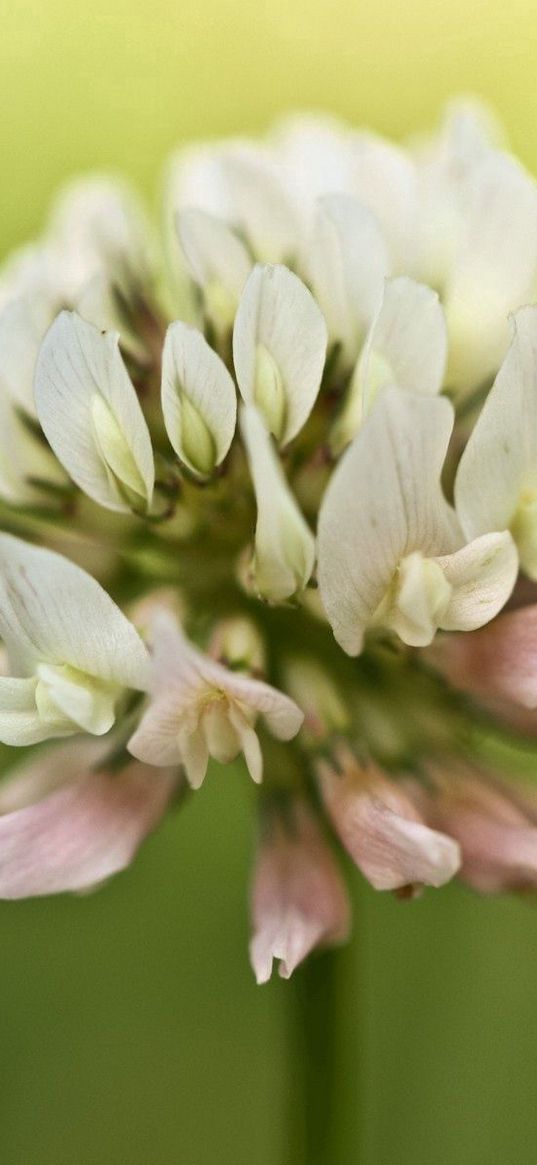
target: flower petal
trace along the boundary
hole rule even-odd
[[[502,615],[487,626],[471,635],[457,634],[443,636],[435,645],[431,653],[432,662],[458,687],[481,697],[509,701],[528,709],[537,709],[537,605],[533,604]]]
[[[503,607],[513,590],[518,572],[518,558],[513,540],[507,531],[482,536],[448,556],[441,557],[436,560],[441,566],[444,576],[453,589],[447,609],[439,625],[446,630],[473,631],[493,619]]]
[[[273,959],[280,959],[280,976],[287,980],[296,968],[316,946],[341,942],[347,937],[350,926],[350,907],[344,882],[315,817],[306,802],[298,801],[293,804],[291,825],[278,820],[272,821],[258,852],[252,892],[253,937],[250,944],[250,959],[258,985],[267,982],[271,976]]]
[[[444,301],[450,341],[449,352],[448,383],[461,391],[480,383],[498,367],[509,342],[508,313],[531,298],[537,269],[537,185],[514,160],[497,152],[491,152],[475,172],[469,197],[469,203],[458,251],[448,283]]]
[[[119,773],[93,769],[100,755],[92,742],[78,741],[58,746],[34,756],[0,786],[0,898],[10,899],[81,890],[101,882],[130,864],[140,844],[157,823],[167,807],[177,779],[175,772],[156,772],[134,761]]]
[[[330,341],[341,345],[341,358],[350,368],[357,358],[361,344],[381,301],[384,279],[390,272],[390,263],[386,244],[379,224],[372,212],[348,195],[335,194],[325,196],[320,200],[305,263],[306,275],[327,323]]]
[[[162,388],[162,406],[167,433],[177,455],[196,476],[203,477],[209,476],[225,457],[233,439],[236,422],[236,393],[233,381],[225,366],[198,330],[182,322],[175,322],[168,328],[163,353]]]
[[[323,762],[319,767],[322,794],[325,805],[341,841],[368,881],[378,890],[395,890],[410,886],[430,885],[439,887],[452,878],[460,866],[460,854],[458,844],[444,834],[428,828],[420,818],[412,802],[401,786],[388,780],[375,766],[363,766],[348,760],[340,773]]]
[[[533,543],[537,536],[537,514],[532,518],[531,503],[537,496],[537,307],[525,307],[518,311],[513,320],[513,340],[461,458],[455,485],[455,498],[458,515],[466,535],[471,538],[486,532],[511,528],[518,544],[524,567],[533,578],[537,570],[537,563]],[[517,532],[516,521],[518,509],[527,518]],[[531,537],[532,525],[536,533]]]
[[[256,496],[257,510],[253,572],[258,593],[271,602],[278,603],[304,590],[312,574],[315,558],[315,540],[286,481],[275,449],[259,412],[252,405],[241,409],[240,425]]]
[[[44,432],[58,458],[79,487],[97,502],[109,509],[128,512],[132,506],[125,499],[125,487],[137,497],[141,507],[150,505],[154,483],[154,466],[150,437],[137,396],[119,353],[119,336],[115,333],[103,333],[74,313],[62,312],[47,333],[38,358],[35,381],[36,408]]]
[[[436,292],[413,280],[402,276],[396,279],[386,281],[381,305],[369,332],[359,364],[360,376],[366,404],[372,401],[380,389],[390,384],[411,392],[435,394],[441,391],[447,354],[447,335],[443,310]]]
[[[360,133],[352,137],[352,192],[362,205],[374,213],[379,222],[390,252],[392,263],[397,270],[408,270],[415,246],[415,234],[417,210],[417,179],[414,161],[406,151],[388,141],[369,133]]]
[[[201,209],[190,207],[177,212],[177,231],[191,276],[202,290],[206,291],[209,286],[216,283],[227,292],[237,305],[242,291],[252,266],[252,261],[245,245],[225,221]]]
[[[40,662],[70,666],[106,681],[139,690],[146,685],[148,677],[148,656],[142,641],[132,625],[96,580],[70,561],[51,551],[29,545],[7,534],[0,534],[0,635],[7,647],[12,665],[23,674],[30,674]]]
[[[401,559],[417,550],[426,556],[449,552],[460,546],[461,538],[453,514],[442,494],[440,475],[453,424],[453,411],[447,399],[413,395],[392,389],[385,392],[361,430],[336,467],[322,502],[319,521],[318,569],[321,598],[336,639],[348,654],[355,655],[361,651],[365,630],[386,593]]]
[[[281,444],[286,444],[300,431],[309,416],[319,390],[326,353],[326,327],[320,311],[311,294],[300,280],[284,266],[257,266],[253,270],[244,288],[236,318],[233,339],[233,354],[239,389],[246,403],[257,404],[266,417],[268,426]]]

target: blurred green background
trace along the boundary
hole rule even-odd
[[[289,1138],[289,1117],[301,1096],[290,1015],[301,983],[256,989],[247,962],[246,886],[251,855],[250,792],[243,771],[219,772],[147,845],[133,869],[95,896],[0,906],[2,969],[0,996],[0,1161],[10,1165],[299,1165],[299,1149]],[[433,120],[447,95],[459,91],[475,91],[495,104],[520,155],[537,167],[537,13],[534,0],[406,0],[293,0],[175,3],[171,0],[3,0],[0,49],[0,114],[3,179],[0,192],[0,252],[37,230],[56,183],[69,174],[92,167],[123,169],[151,194],[167,150],[187,137],[265,128],[272,116],[290,107],[327,109],[399,136]],[[340,1065],[336,1106],[342,1129],[336,1165],[534,1165],[537,1122],[534,1081],[537,1068],[537,912],[522,901],[483,901],[456,887],[406,906],[373,894],[355,878],[355,943],[342,954],[339,974],[337,1053]]]

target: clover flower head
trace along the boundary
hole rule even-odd
[[[317,946],[342,941],[349,931],[349,904],[337,852],[343,848],[373,888],[407,898],[459,876],[480,892],[533,889],[537,881],[536,812],[532,790],[509,779],[498,740],[535,747],[537,692],[537,185],[505,147],[492,118],[476,104],[450,105],[439,129],[407,147],[322,117],[290,117],[259,142],[240,139],[187,147],[168,165],[161,236],[126,183],[103,176],[83,177],[61,192],[40,239],[12,256],[0,272],[0,741],[14,750],[38,746],[0,785],[0,896],[13,897],[92,887],[125,867],[163,814],[237,758],[253,779],[260,828],[252,886],[252,965],[259,983],[269,979],[275,958],[284,978]]]

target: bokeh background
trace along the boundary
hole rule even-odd
[[[0,906],[0,1161],[8,1165],[301,1165],[300,1140],[290,1134],[302,1091],[292,1012],[301,983],[254,988],[247,961],[246,886],[251,855],[250,794],[243,772],[219,772],[147,845],[133,869],[95,896]],[[537,11],[533,0],[375,0],[208,0],[2,0],[0,51],[0,253],[37,231],[54,188],[65,176],[93,167],[125,170],[153,198],[166,152],[179,142],[201,135],[260,130],[287,108],[325,108],[399,137],[434,119],[447,95],[475,91],[496,105],[518,153],[537,168]],[[340,1065],[335,1105],[341,1128],[337,1165],[535,1165],[537,1137],[537,913],[528,902],[482,901],[457,886],[407,906],[374,894],[353,877],[356,934],[338,969],[336,1054]]]

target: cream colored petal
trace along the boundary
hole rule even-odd
[[[65,664],[108,682],[136,689],[143,689],[148,680],[148,656],[142,641],[132,625],[96,580],[70,561],[51,551],[29,545],[7,534],[0,534],[0,635],[7,647],[12,664],[23,674],[31,674],[38,663]]]
[[[387,246],[378,221],[370,210],[348,195],[334,194],[320,199],[304,266],[306,276],[326,321],[331,342],[341,345],[341,358],[349,368],[354,364],[367,331],[380,304],[385,276],[390,275],[390,263]]]
[[[300,511],[284,475],[275,449],[259,412],[252,406],[244,406],[241,411],[240,426],[245,445],[257,503],[257,518],[255,535],[254,574],[258,593],[271,602],[281,602],[304,590],[312,574],[315,557],[315,540]]]
[[[177,321],[168,328],[163,353],[162,388],[162,405],[167,434],[176,453],[189,469],[199,477],[208,477],[223,460],[229,449],[235,431],[237,407],[235,385],[226,367],[197,329]]]
[[[348,654],[355,655],[361,651],[364,633],[389,588],[398,565],[405,556],[419,550],[426,557],[450,552],[460,546],[462,538],[453,514],[442,493],[440,475],[453,424],[453,410],[445,398],[420,396],[392,389],[385,392],[361,430],[336,467],[322,502],[319,521],[318,552],[318,570],[321,598],[336,639]]]
[[[126,501],[126,489],[130,491],[141,509],[150,505],[154,483],[154,466],[150,437],[137,396],[119,353],[117,333],[103,333],[74,313],[62,312],[49,330],[41,347],[36,369],[35,394],[37,413],[45,435],[58,458],[79,487],[97,502],[109,509],[126,512],[132,508],[130,497]]]
[[[455,485],[455,498],[457,511],[466,536],[472,538],[484,533],[512,527],[520,507],[523,515],[537,496],[537,307],[525,307],[518,311],[513,321],[513,337],[510,348],[487,398],[461,459]],[[526,515],[531,524],[531,511]],[[537,530],[537,516],[533,522]]]
[[[301,281],[284,266],[258,266],[254,268],[244,288],[236,318],[233,336],[233,355],[239,390],[246,403],[257,404],[279,443],[285,444],[297,434],[306,422],[317,397],[325,361],[327,336],[324,320],[311,294]]]

